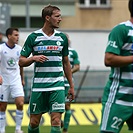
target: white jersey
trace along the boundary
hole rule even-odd
[[[20,68],[18,64],[19,58],[20,56],[21,46],[20,46],[16,44],[15,45],[13,48],[11,48],[5,43],[4,43],[0,45],[0,75],[2,76],[3,80],[3,85],[13,85],[19,83],[21,83]]]

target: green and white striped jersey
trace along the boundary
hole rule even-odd
[[[69,55],[68,55],[71,66],[72,69],[75,64],[80,64],[80,63],[77,52],[72,48],[69,47],[68,50],[69,48]]]
[[[107,83],[105,87],[103,96],[102,101],[107,101],[111,103],[116,103],[122,105],[129,106],[133,106],[133,64],[131,64],[124,67],[111,67],[111,71],[108,82]],[[126,21],[126,22],[121,23],[113,28],[109,36],[108,40],[108,44],[106,50],[106,52],[108,52],[123,56],[126,56],[133,55],[133,25],[130,21]]]
[[[34,65],[34,76],[33,80],[32,91],[45,91],[60,90],[64,90],[64,79],[63,72],[62,57],[67,56],[68,56],[68,40],[66,36],[66,35],[61,32],[55,30],[53,35],[49,37],[40,29],[30,34],[25,42],[25,43],[22,49],[21,54],[22,56],[29,57],[31,53],[34,55],[42,55],[42,54],[48,57],[49,60],[44,62],[44,63],[35,62]]]
[[[74,66],[74,65],[79,64],[80,64],[79,58],[77,53],[74,49],[69,47],[68,50],[69,48],[69,55],[68,55],[71,66],[72,69]],[[69,84],[66,78],[65,79],[65,87],[68,87],[69,85]]]

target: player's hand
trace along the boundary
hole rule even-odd
[[[70,102],[75,99],[74,90],[74,88],[70,88],[68,92],[68,94],[67,98],[68,98]]]
[[[33,60],[36,62],[44,63],[42,62],[49,60],[46,56],[42,55],[35,55],[34,57],[33,55]]]
[[[0,86],[3,82],[2,76],[1,75],[0,78]]]
[[[25,82],[26,81],[22,80],[22,86],[25,86]]]

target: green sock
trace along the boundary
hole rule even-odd
[[[35,128],[32,128],[29,124],[28,129],[28,133],[40,133],[39,130],[39,126]]]
[[[66,132],[68,129],[71,115],[71,110],[67,110],[65,113],[64,120],[64,128],[63,128]]]
[[[52,126],[51,128],[51,132],[49,133],[61,133],[61,127],[59,126]]]

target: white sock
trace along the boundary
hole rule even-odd
[[[0,132],[5,132],[6,121],[6,117],[5,112],[1,112],[0,110]]]
[[[23,117],[23,111],[20,110],[16,110],[16,118],[15,116],[16,124],[16,130],[21,130],[21,125]]]

